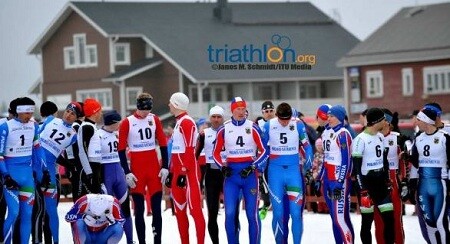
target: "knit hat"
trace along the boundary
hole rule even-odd
[[[224,109],[222,107],[218,106],[216,106],[212,107],[209,111],[209,116],[216,115],[224,116]]]
[[[102,108],[101,104],[95,99],[91,98],[87,98],[84,102],[84,105],[83,110],[86,117],[89,117],[100,111]]]
[[[83,110],[81,105],[77,102],[72,102],[68,104],[66,108],[66,111],[69,110],[73,112],[77,117],[78,118],[85,116],[83,114]]]
[[[47,101],[43,103],[42,104],[40,107],[40,115],[44,117],[46,117],[55,114],[58,110],[58,108],[56,104],[50,101]]]
[[[366,117],[367,122],[367,126],[372,126],[384,120],[385,120],[385,115],[383,111],[379,108],[371,108],[369,109],[368,109]]]
[[[328,114],[333,116],[337,118],[340,122],[344,122],[346,115],[346,111],[344,107],[340,105],[337,105],[333,106],[329,109]]]
[[[417,119],[428,124],[434,125],[437,117],[438,117],[438,113],[433,109],[425,107],[417,114]]]
[[[272,102],[270,101],[266,101],[264,102],[263,102],[261,110],[273,109],[275,108]]]
[[[189,99],[184,93],[179,92],[172,94],[172,95],[169,100],[172,105],[177,109],[186,111],[188,108],[189,103]]]
[[[104,125],[108,126],[113,124],[118,123],[121,121],[121,117],[119,113],[115,110],[113,110],[108,112],[103,115]]]
[[[17,114],[22,113],[33,113],[35,109],[35,102],[31,99],[27,97],[21,97],[17,99],[16,100],[15,105],[16,107],[14,109],[15,110]],[[12,109],[14,108],[10,108]]]
[[[240,97],[234,97],[231,102],[230,109],[231,107],[231,111],[233,111],[237,108],[240,107],[244,107],[245,109],[247,105],[246,104],[245,100]]]
[[[136,103],[138,111],[139,110],[152,110],[153,104],[153,102],[152,98],[139,98],[141,99],[137,99],[137,103]]]
[[[318,108],[316,113],[317,117],[323,120],[327,120],[328,118],[328,111],[329,111],[331,107],[332,106],[328,104],[324,104],[322,105]]]

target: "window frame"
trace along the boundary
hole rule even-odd
[[[64,64],[64,68],[66,69],[81,68],[85,68],[94,67],[98,66],[98,59],[97,44],[87,44],[87,39],[85,33],[78,33],[73,35],[72,40],[72,46],[67,46],[63,47]],[[70,61],[70,55],[73,54],[74,61],[73,65]],[[91,50],[94,54],[94,58],[91,57]],[[81,62],[81,57],[84,57],[84,63]],[[80,44],[82,41],[82,45]]]
[[[383,73],[382,70],[372,70],[366,72],[366,94],[367,98],[379,98],[383,97],[384,93],[383,77]],[[375,80],[373,90],[374,88],[374,94],[371,94],[371,87],[370,83],[372,78],[376,79]],[[378,77],[378,82],[379,90],[377,91],[377,79]]]
[[[136,103],[132,104],[128,103],[130,102],[130,91],[136,91],[138,96],[140,94],[143,92],[143,87],[139,86],[134,86],[132,87],[126,87],[126,106],[127,110],[137,109],[136,108]]]
[[[402,74],[402,92],[403,96],[412,96],[414,93],[414,82],[413,69],[411,68],[404,68],[401,70]],[[409,83],[410,90],[408,92],[408,81]],[[406,79],[409,77],[409,80]]]
[[[423,93],[431,95],[450,94],[450,65],[440,65],[438,66],[427,66],[423,68]],[[430,80],[427,78],[431,78]]]
[[[81,89],[76,91],[76,95],[77,101],[83,101],[88,97],[97,99],[102,105],[102,109],[103,111],[108,110],[112,110],[113,108],[113,98],[112,89],[110,88],[99,88],[97,89]],[[110,98],[109,99],[109,101],[102,101],[99,96],[100,93],[104,93],[106,95],[106,99]],[[84,94],[88,95],[84,97]]]
[[[114,46],[114,64],[117,65],[130,65],[131,62],[130,57],[130,43],[115,43]],[[118,52],[118,47],[123,47],[124,49],[124,60],[122,61],[118,61],[118,55],[117,50]]]

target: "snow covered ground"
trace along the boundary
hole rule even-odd
[[[316,214],[305,210],[304,215],[304,230],[302,243],[324,244],[329,243],[334,243],[333,233],[331,227],[331,220],[329,214]],[[416,216],[412,215],[414,209],[412,205],[407,205],[406,210],[406,214],[403,218],[406,239],[406,243],[412,243],[417,244],[422,243],[426,243],[421,236],[419,224]],[[163,212],[163,230],[162,243],[171,244],[181,243],[179,237],[177,226],[176,218],[172,215],[170,210]],[[64,221],[64,215],[71,208],[71,203],[61,203],[58,208],[60,219],[60,243],[72,243],[72,238],[70,225]],[[271,226],[272,214],[270,211],[267,216],[262,222],[262,244],[275,243]],[[240,216],[241,226],[240,243],[248,243],[248,226],[245,214],[245,211],[241,211]],[[361,243],[359,235],[361,220],[361,216],[351,212],[351,220],[355,229],[356,243]],[[224,213],[222,208],[218,220],[221,244],[227,242],[224,224]],[[146,217],[147,237],[147,242],[152,244],[151,217]],[[195,230],[195,226],[190,216],[190,243],[196,243]],[[206,231],[206,243],[211,243],[207,229]],[[124,234],[121,243],[126,243]],[[206,211],[204,208],[204,214],[206,219]],[[136,243],[137,241],[136,234],[134,234]],[[292,243],[291,237],[289,242]],[[376,243],[374,239],[373,243]]]

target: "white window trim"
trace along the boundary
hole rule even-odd
[[[64,65],[65,69],[77,68],[76,61],[75,54],[75,50],[73,46],[69,47],[64,47]],[[70,56],[69,52],[72,51],[74,56],[74,64],[71,64],[70,61]]]
[[[444,73],[444,79],[446,79],[447,83],[448,86],[449,84],[448,78],[449,80],[448,73],[450,73],[450,65],[442,65],[440,66],[432,66],[424,67],[423,70],[423,93],[426,94],[433,94],[431,95],[438,94],[449,94],[450,92],[450,86],[445,89],[445,90],[441,87],[435,87],[434,86],[433,91],[428,91],[428,83],[427,76],[430,75],[434,76],[435,74],[439,74],[439,78],[441,73]],[[438,86],[442,82],[437,82],[439,83]],[[434,84],[434,81],[431,83]]]
[[[130,44],[128,43],[115,43],[114,46],[114,57],[115,65],[130,65]],[[117,48],[119,47],[123,47],[124,49],[124,56],[125,60],[123,61],[118,61],[117,58]]]
[[[412,96],[414,93],[414,84],[413,69],[411,68],[403,68],[402,71],[402,92],[403,96]],[[410,84],[411,90],[409,91],[406,90],[407,84],[406,85],[407,80],[406,77],[409,76],[410,78]]]
[[[98,64],[98,59],[97,46],[96,44],[92,44],[88,45],[87,42],[86,34],[84,33],[78,33],[73,35],[73,39],[72,46],[67,46],[63,48],[64,62],[65,69],[79,68],[83,68],[96,67]],[[78,44],[76,40],[78,40],[76,39],[80,38],[84,39],[85,46],[83,51],[86,59],[84,64],[80,64],[80,52]],[[70,65],[68,52],[70,52],[70,50],[73,50],[75,63]],[[91,49],[95,50],[95,61],[91,60],[90,56],[89,49]]]
[[[79,101],[83,100],[82,98],[82,94],[89,93],[98,93],[105,92],[110,97],[111,105],[107,105],[105,104],[101,101],[99,101],[102,105],[102,110],[112,110],[113,108],[113,98],[112,89],[110,88],[101,88],[97,89],[86,89],[78,90],[76,91],[76,95],[77,101]],[[99,99],[96,97],[91,97],[97,99]]]
[[[138,95],[139,94],[143,92],[143,87],[126,87],[126,104],[127,110],[131,110],[136,108],[136,104],[131,104],[129,103],[130,99],[129,95],[130,91],[136,91]]]
[[[373,70],[371,71],[367,71],[366,74],[366,94],[367,98],[378,98],[383,97],[384,93],[383,78],[383,74],[382,70]],[[380,91],[375,91],[376,93],[372,95],[371,93],[370,95],[370,84],[369,86],[370,78],[379,78],[380,80]]]

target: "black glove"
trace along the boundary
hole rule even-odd
[[[165,184],[166,187],[171,188],[172,181],[173,177],[173,173],[169,172],[169,173],[166,179]]]
[[[231,168],[227,166],[223,166],[221,169],[222,173],[225,178],[228,177],[230,177],[232,173],[232,169]]]
[[[44,191],[45,191],[49,188],[51,183],[51,179],[50,174],[48,170],[45,170],[44,169],[42,178],[41,183],[41,187],[45,189]]]
[[[333,200],[339,200],[341,197],[342,193],[342,189],[341,189],[335,188],[337,189],[330,190],[328,193],[328,197]]]
[[[317,180],[316,182],[315,180],[314,186],[314,190],[315,194],[317,197],[321,197],[321,181]]]
[[[99,183],[98,183],[96,179],[94,179],[94,175],[92,174],[87,174],[86,177],[86,186],[90,192],[91,193],[101,193],[101,187]]]
[[[313,174],[311,170],[308,170],[305,175],[305,183],[306,185],[310,185],[314,183],[314,179]]]
[[[240,175],[243,178],[245,178],[249,176],[249,175],[255,171],[255,166],[253,165],[251,165],[241,170]]]
[[[418,181],[418,179],[410,179],[409,182],[409,199],[410,203],[415,205],[416,203],[416,193]]]
[[[9,190],[18,190],[19,188],[19,186],[17,182],[13,179],[12,178],[10,175],[5,175],[4,180],[4,186]]]
[[[179,175],[177,179],[177,183],[176,183],[178,187],[184,188],[187,184],[186,175]]]
[[[407,201],[409,196],[409,192],[407,182],[406,180],[402,180],[401,184],[400,182],[400,188],[399,186],[400,191],[400,195],[403,202]]]

